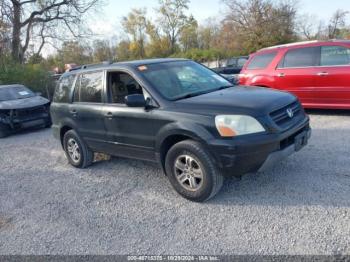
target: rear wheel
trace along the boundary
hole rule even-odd
[[[221,173],[217,169],[212,158],[205,148],[199,143],[191,140],[187,140],[174,145],[167,154],[165,166],[167,175],[172,185],[177,192],[184,197],[192,201],[199,202],[203,202],[215,196],[221,188],[223,184],[224,178]]]
[[[94,154],[92,150],[90,150],[86,144],[74,130],[69,130],[71,131],[66,132],[63,139],[63,145],[65,152],[66,155],[70,164],[77,168],[85,168],[91,165],[93,161]]]

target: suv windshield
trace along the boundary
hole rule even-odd
[[[35,94],[30,90],[24,86],[18,85],[14,86],[5,86],[1,87],[0,85],[0,101],[5,101],[21,99],[27,98],[35,96]]]
[[[176,61],[174,62],[169,62],[156,64],[152,64],[138,67],[139,71],[141,71],[143,75],[152,85],[155,88],[165,97],[170,100],[176,100],[196,96],[207,93],[230,87],[233,85],[224,78],[203,66],[192,61]]]

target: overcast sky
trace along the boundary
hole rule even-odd
[[[122,17],[127,15],[131,8],[135,8],[146,7],[151,18],[156,16],[154,9],[158,4],[158,0],[105,0],[106,5],[103,8],[100,15],[90,25],[94,32],[99,33],[103,37],[107,37],[112,34],[117,34],[118,29],[120,32],[120,22]],[[328,21],[331,15],[338,9],[350,10],[350,0],[298,0],[299,14],[308,13],[314,15],[319,19],[326,21]],[[225,6],[223,5],[221,0],[191,0],[189,13],[193,14],[200,23],[205,21],[208,17],[216,17],[225,10]]]

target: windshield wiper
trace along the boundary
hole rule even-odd
[[[226,85],[228,86],[223,86],[213,90],[208,90],[200,92],[194,93],[187,93],[181,96],[177,97],[176,96],[173,100],[175,101],[189,98],[202,95],[213,92],[225,89],[232,87],[234,87],[234,85]]]

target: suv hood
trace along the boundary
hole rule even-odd
[[[33,97],[27,98],[14,100],[4,101],[0,101],[0,110],[4,110],[19,109],[29,108],[39,106],[44,105],[50,102],[49,100],[43,97],[39,96],[35,96]]]
[[[220,114],[225,113],[245,114],[255,116],[265,115],[275,110],[292,103],[297,99],[290,93],[259,87],[234,86],[230,88],[194,97],[177,101],[175,104],[180,110],[183,109],[187,111],[191,110],[198,110],[198,113]]]

